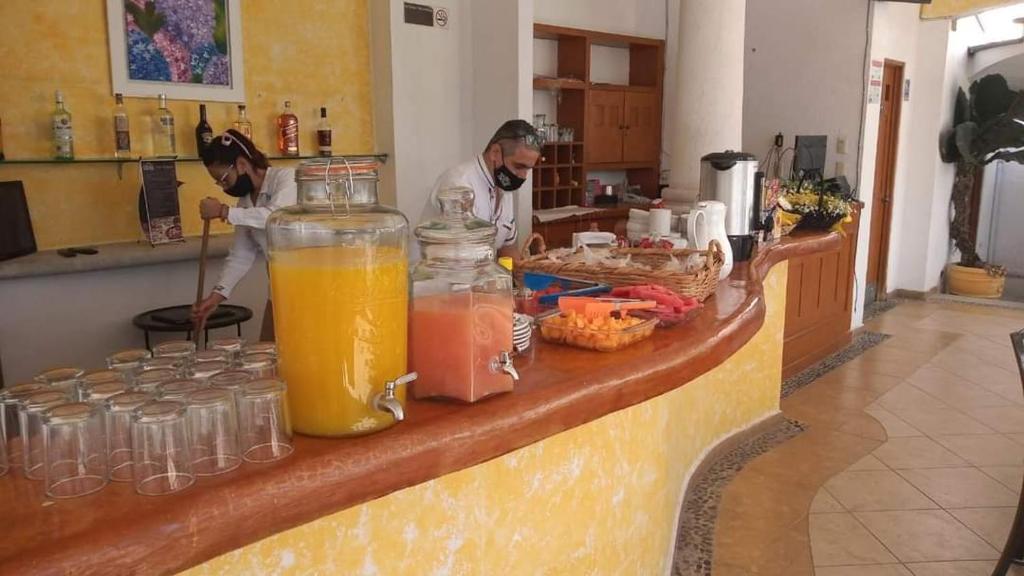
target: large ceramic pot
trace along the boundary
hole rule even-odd
[[[1005,276],[992,276],[985,269],[964,267],[956,264],[949,264],[947,270],[947,283],[949,292],[953,294],[972,297],[997,299],[1002,297],[1005,284]]]

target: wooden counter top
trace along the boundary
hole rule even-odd
[[[686,326],[657,331],[652,338],[612,355],[539,343],[515,363],[522,377],[515,391],[471,406],[439,402],[409,400],[406,421],[382,432],[358,439],[338,440],[295,437],[295,453],[284,461],[268,465],[244,464],[238,471],[218,477],[199,479],[195,486],[180,494],[162,497],[137,496],[129,484],[112,484],[95,495],[66,501],[46,501],[41,483],[23,479],[18,469],[0,479],[0,496],[6,528],[0,547],[0,574],[172,574],[266,537],[384,495],[480,463],[680,387],[725,361],[760,329],[765,313],[760,280],[774,264],[789,258],[835,248],[841,240],[837,234],[794,235],[764,249],[749,266],[740,265],[705,304],[703,312]]]

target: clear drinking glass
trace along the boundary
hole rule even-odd
[[[204,386],[207,385],[209,378],[216,374],[231,369],[230,363],[226,361],[207,361],[205,362],[196,362],[191,368],[191,378],[199,382]]]
[[[125,381],[131,385],[136,377],[142,370],[143,362],[153,357],[149,350],[140,348],[120,351],[113,354],[106,359],[108,367],[124,374]]]
[[[125,382],[119,381],[108,381],[83,386],[80,391],[81,401],[82,402],[103,406],[106,400],[118,394],[124,393],[130,389]]]
[[[204,387],[199,381],[191,379],[181,379],[165,382],[159,385],[157,395],[160,400],[172,400],[181,402],[185,402],[189,394],[204,388]]]
[[[229,362],[237,363],[240,358],[241,351],[245,345],[245,339],[238,337],[230,337],[212,340],[206,345],[209,350],[221,351],[227,353]]]
[[[37,393],[51,390],[48,385],[38,382],[30,382],[16,385],[0,390],[0,410],[2,410],[2,419],[0,423],[7,448],[8,461],[10,466],[19,466],[22,459],[22,442],[19,423],[19,408],[21,401],[30,396]]]
[[[194,392],[188,396],[187,414],[190,445],[193,461],[193,470],[197,476],[209,476],[223,473],[236,469],[241,463],[236,408],[233,394],[230,390],[213,388]]]
[[[83,374],[79,380],[78,398],[81,399],[84,389],[101,383],[116,382],[127,383],[126,376],[123,372],[110,369],[89,370]]]
[[[156,357],[144,361],[142,365],[142,371],[146,372],[154,370],[173,370],[177,378],[184,376],[185,363],[183,360],[169,357]]]
[[[214,388],[228,390],[231,392],[237,406],[238,400],[241,395],[241,391],[245,384],[253,380],[252,376],[248,371],[237,369],[221,372],[211,377],[209,381],[209,387]]]
[[[199,364],[207,362],[231,362],[233,356],[229,352],[222,350],[217,350],[209,349],[196,352],[194,359],[194,364]]]
[[[277,362],[275,357],[269,354],[261,353],[249,354],[241,357],[240,364],[241,369],[248,371],[254,379],[274,378],[277,374],[276,373]]]
[[[186,367],[192,363],[196,350],[195,342],[184,340],[172,340],[156,345],[153,349],[153,353],[154,357],[168,357],[182,360]]]
[[[195,483],[195,476],[192,470],[192,459],[188,436],[185,404],[180,402],[159,400],[141,405],[132,411],[132,429],[133,475],[136,491],[143,495],[165,495],[183,490]]]
[[[71,402],[69,398],[62,390],[49,390],[31,395],[21,401],[19,408],[19,419],[23,445],[22,449],[23,471],[26,478],[33,479],[43,479],[44,475],[45,454],[42,424],[42,414],[51,408]]]
[[[241,355],[245,355],[259,353],[269,354],[277,358],[277,347],[275,342],[257,342],[248,344],[242,348]]]
[[[72,367],[64,367],[47,370],[36,375],[34,380],[48,385],[54,388],[64,391],[70,399],[77,399],[79,380],[84,373],[83,369]]]
[[[135,384],[135,389],[137,390],[155,395],[158,391],[158,387],[163,383],[181,379],[181,375],[179,371],[166,368],[160,369],[144,370],[137,378]]]
[[[108,468],[105,424],[102,406],[80,402],[59,405],[44,412],[41,419],[43,429],[45,452],[44,474],[46,494],[52,498],[69,498],[86,495],[102,489],[108,482]]]
[[[250,382],[243,386],[239,402],[239,437],[241,444],[243,459],[252,462],[268,462],[287,457],[293,450],[285,384],[281,380],[271,379],[263,379]]]
[[[153,400],[153,396],[147,393],[135,391],[130,391],[113,396],[106,401],[106,419],[108,462],[111,481],[127,482],[133,480],[132,465],[133,456],[132,452],[131,433],[132,411],[144,404]]]

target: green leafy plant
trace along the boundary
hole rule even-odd
[[[950,233],[961,256],[959,264],[966,267],[987,269],[992,275],[1003,275],[1006,271],[1001,267],[987,264],[977,254],[975,241],[970,232],[971,205],[970,199],[980,167],[999,160],[1010,162],[1024,163],[1024,91],[1012,91],[1003,75],[992,74],[975,81],[969,88],[969,97],[961,88],[958,93],[954,114],[954,126],[943,133],[940,143],[940,154],[944,162],[957,164],[951,199],[954,210],[954,217],[950,226]]]
[[[125,10],[130,13],[139,29],[151,38],[165,25],[165,16],[161,13],[156,11],[156,6],[154,1],[146,1],[144,9],[138,6],[133,2],[125,0]]]

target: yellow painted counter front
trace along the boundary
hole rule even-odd
[[[402,575],[460,574],[549,575],[576,574],[641,575],[667,574],[670,570],[680,507],[688,479],[708,451],[724,439],[776,413],[779,409],[787,263],[778,263],[764,280],[766,320],[755,336],[735,354],[713,370],[675,390],[483,463],[391,494],[286,531],[214,559],[182,573],[190,576],[261,574]]]

